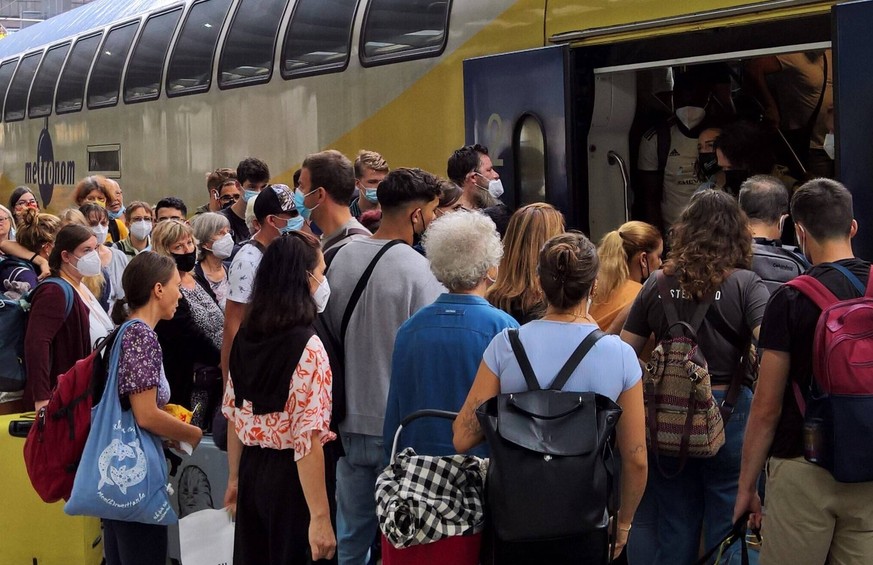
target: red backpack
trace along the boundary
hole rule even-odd
[[[25,441],[24,450],[25,465],[31,482],[38,495],[48,504],[62,499],[66,500],[70,497],[77,468],[90,430],[93,399],[95,394],[100,395],[108,371],[101,353],[114,339],[117,331],[113,331],[97,348],[85,358],[78,361],[65,373],[59,376],[47,406],[40,409]]]
[[[804,419],[804,455],[806,459],[829,470],[837,481],[849,483],[873,481],[873,444],[869,441],[873,434],[873,266],[871,266],[870,277],[863,297],[846,300],[840,300],[818,280],[808,275],[802,275],[786,283],[812,300],[822,311],[815,330],[813,348],[813,375],[809,391],[804,395],[796,381],[793,386],[796,400]],[[857,278],[841,265],[828,264],[844,274],[860,292],[864,287]]]

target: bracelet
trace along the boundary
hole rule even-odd
[[[620,525],[618,526],[618,530],[628,532],[631,530],[632,526],[633,525],[629,525],[625,528]]]

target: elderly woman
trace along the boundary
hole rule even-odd
[[[116,196],[115,190],[112,181],[101,175],[93,175],[82,179],[76,186],[74,190],[74,198],[77,206],[81,207],[87,204],[95,204],[103,208],[115,203],[116,199],[120,199],[120,195]],[[106,243],[112,243],[120,241],[128,237],[128,228],[119,217],[108,222],[108,239]],[[119,291],[123,294],[123,288]]]
[[[198,246],[198,261],[195,265],[193,275],[198,284],[215,300],[224,312],[228,287],[228,274],[224,262],[233,254],[234,244],[230,229],[229,221],[225,215],[212,212],[206,212],[195,217],[191,223]]]
[[[519,327],[511,316],[491,305],[484,298],[485,292],[495,279],[503,250],[493,221],[482,213],[459,211],[441,217],[432,222],[424,236],[424,247],[434,276],[450,290],[440,296],[434,303],[420,310],[401,326],[396,336],[387,409],[384,426],[385,445],[389,450],[399,422],[409,413],[425,408],[459,411],[471,386],[484,352],[493,337],[505,329]],[[421,420],[412,424],[403,434],[403,445],[413,447],[417,452],[432,455],[453,454],[452,431],[444,422]],[[478,454],[485,454],[485,447],[478,449]]]
[[[174,219],[168,219],[157,224],[152,233],[153,250],[157,253],[172,258],[176,263],[181,279],[181,297],[176,311],[172,319],[159,321],[155,329],[163,351],[164,368],[171,387],[171,402],[193,409],[192,397],[195,367],[214,367],[219,366],[224,316],[217,304],[195,280],[192,274],[196,257],[196,250],[193,230],[187,223]]]

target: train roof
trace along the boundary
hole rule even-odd
[[[75,36],[91,30],[101,29],[114,22],[146,13],[168,6],[185,3],[185,0],[98,0],[10,34],[0,41],[0,59],[5,58],[51,44],[66,38]]]

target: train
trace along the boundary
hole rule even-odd
[[[504,201],[513,208],[534,201],[548,201],[563,211],[569,223],[596,238],[632,216],[638,189],[633,182],[640,114],[671,68],[715,62],[734,64],[767,55],[832,48],[837,177],[853,191],[860,228],[856,251],[873,257],[873,241],[863,219],[873,217],[873,165],[866,128],[873,123],[873,74],[867,69],[868,30],[873,28],[873,1],[769,0],[252,0],[98,0],[0,39],[0,202],[19,184],[33,187],[45,208],[56,211],[72,205],[73,185],[86,175],[101,174],[118,180],[128,200],[180,196],[192,209],[206,200],[205,173],[255,155],[269,164],[274,182],[292,183],[292,176],[307,154],[333,147],[352,157],[362,148],[381,152],[391,167],[414,166],[445,176],[447,159],[456,148],[472,142],[487,146],[505,187]]]

